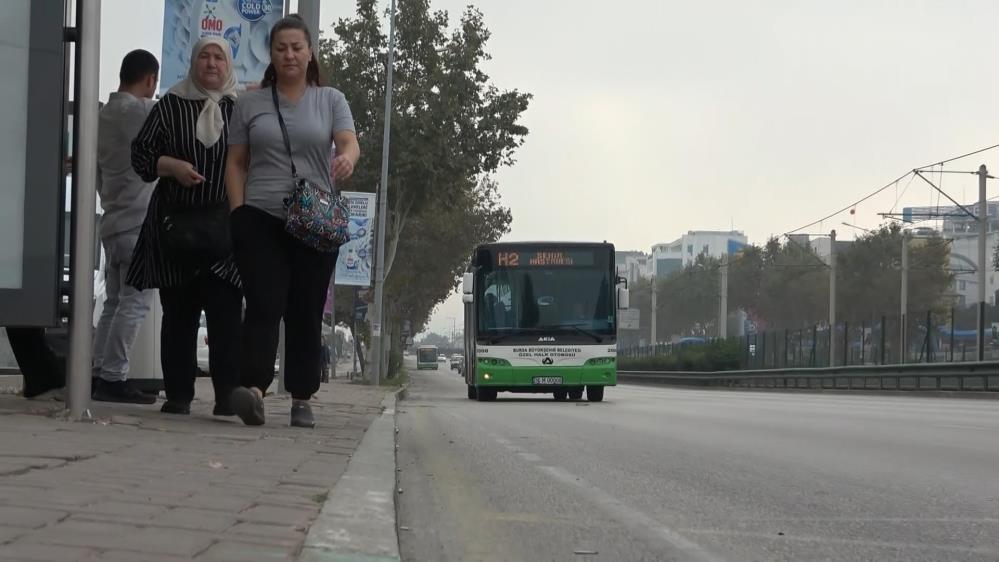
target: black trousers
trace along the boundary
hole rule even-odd
[[[197,360],[197,341],[201,312],[205,311],[209,350],[209,369],[217,400],[229,394],[239,383],[239,348],[241,337],[242,294],[239,288],[205,270],[191,280],[179,286],[159,289],[163,313],[161,335],[161,362],[167,399],[188,402],[193,400],[198,369]]]
[[[254,207],[243,205],[232,212],[231,220],[234,257],[242,279],[246,305],[242,334],[241,381],[244,386],[267,390],[274,378],[274,367],[279,339],[280,320],[285,319],[285,384],[294,399],[307,400],[319,390],[322,317],[328,288],[338,254],[317,252],[287,234],[282,220]]]
[[[65,355],[59,356],[53,348],[46,336],[45,328],[25,327],[6,327],[9,342],[23,377],[23,388],[24,396],[30,398],[53,389],[65,387],[66,379],[66,360]]]

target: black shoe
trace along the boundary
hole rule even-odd
[[[156,402],[156,396],[145,394],[133,385],[132,381],[108,381],[100,379],[92,394],[92,399],[96,401],[141,404],[152,404]]]
[[[221,400],[217,399],[215,405],[213,409],[213,416],[234,416],[237,415],[226,398]]]
[[[315,423],[310,404],[306,401],[302,400],[293,400],[291,411],[291,419],[290,424],[292,427],[315,428]]]
[[[228,402],[234,413],[247,425],[263,425],[265,422],[265,413],[263,399],[247,387],[238,387],[232,391],[228,398]]]
[[[190,415],[190,402],[181,401],[168,399],[163,405],[160,410],[162,413],[182,415]]]

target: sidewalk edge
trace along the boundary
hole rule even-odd
[[[298,559],[301,562],[393,562],[401,560],[396,521],[396,429],[395,416],[397,402],[406,396],[406,386],[382,400],[383,411],[371,424],[342,476],[332,489],[319,514],[310,529]]]

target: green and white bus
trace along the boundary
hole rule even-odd
[[[603,399],[605,387],[616,385],[616,346],[618,310],[629,307],[626,281],[616,275],[614,246],[607,243],[533,243],[498,243],[482,245],[475,250],[462,282],[464,309],[464,374],[469,399],[492,402],[499,392],[530,393],[551,393],[556,400],[581,400],[585,389],[587,400],[597,403]]]
[[[439,365],[438,360],[438,350],[437,346],[427,345],[422,345],[417,348],[417,370],[437,370]]]

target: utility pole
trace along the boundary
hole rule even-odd
[[[832,230],[830,234],[830,263],[829,308],[829,366],[835,366],[836,348],[835,340],[836,330],[836,287],[837,265],[836,240],[836,231]]]
[[[729,266],[728,255],[723,260],[720,270],[721,277],[720,286],[720,300],[719,323],[719,331],[718,329],[719,338],[724,339],[727,337],[727,321],[728,299],[728,286]]]
[[[383,318],[383,288],[385,279],[384,268],[385,240],[386,234],[388,186],[388,173],[392,106],[396,2],[392,0],[390,6],[389,39],[387,59],[385,104],[381,172],[381,178],[379,182],[377,232],[377,249],[374,305],[372,327],[372,371],[371,383],[376,386],[380,384],[380,380],[383,358],[382,322]]]
[[[654,271],[652,279],[651,310],[651,324],[650,339],[651,337],[650,345],[655,346],[657,342],[657,278]]]
[[[75,101],[79,142],[74,148],[76,159],[74,163],[75,187],[73,194],[73,211],[75,227],[72,252],[71,275],[72,288],[68,366],[68,405],[71,419],[78,420],[90,417],[89,409],[91,393],[93,327],[92,323],[94,288],[93,272],[95,260],[97,149],[99,77],[100,67],[100,40],[101,0],[92,0],[77,5],[79,40],[76,48],[80,63],[76,78],[79,82],[79,96]]]
[[[978,219],[979,223],[978,250],[978,320],[977,324],[978,330],[978,361],[984,361],[985,335],[985,329],[987,265],[987,239],[989,220],[987,209],[986,188],[988,173],[986,166],[982,164],[978,170],[979,182],[979,206]]]
[[[903,232],[902,243],[902,253],[901,257],[902,267],[901,281],[900,340],[900,363],[905,363],[907,358],[907,350],[908,348],[907,333],[908,294],[909,282],[910,258],[909,251],[911,235],[910,231],[907,230]]]

